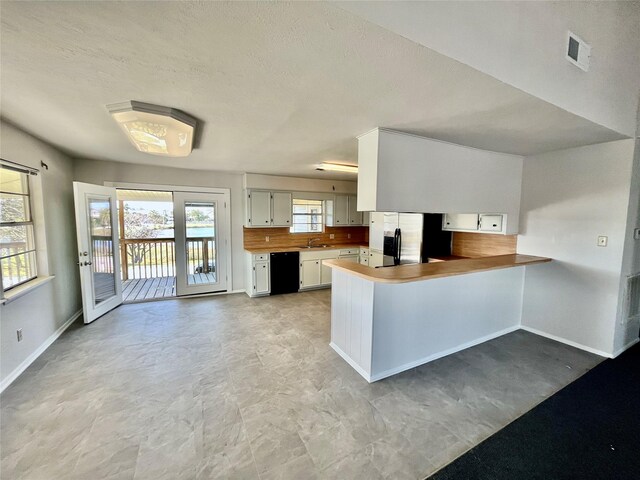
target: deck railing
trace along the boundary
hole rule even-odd
[[[122,271],[123,280],[176,276],[176,261],[175,238],[155,238],[153,239],[120,239]],[[215,240],[212,236],[203,238],[187,238],[186,244],[187,250],[187,274],[215,272]]]

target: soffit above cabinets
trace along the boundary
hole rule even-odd
[[[352,180],[354,175],[315,170],[320,162],[356,163],[357,159],[357,135],[379,126],[490,150],[519,154],[529,154],[619,139],[621,135],[563,110],[325,2],[156,2],[151,10],[145,2],[5,2],[2,8],[2,91],[3,118],[75,157],[185,168]],[[133,150],[103,106],[127,98],[178,108],[203,121],[195,140],[198,147],[188,158],[156,158]]]

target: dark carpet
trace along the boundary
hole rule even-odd
[[[434,480],[522,480],[543,479],[548,480],[579,479],[610,480],[640,479],[640,343],[616,358],[604,361],[581,377],[453,462],[430,477]]]

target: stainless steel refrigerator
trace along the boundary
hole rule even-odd
[[[421,263],[422,246],[423,236],[423,214],[403,213],[396,213],[384,212],[383,264],[371,266],[387,266],[405,264]]]

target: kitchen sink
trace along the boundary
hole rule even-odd
[[[314,249],[315,248],[326,248],[330,246],[326,244],[321,244],[321,245],[303,246],[302,248]]]

